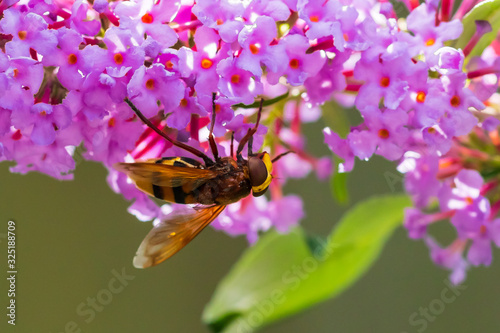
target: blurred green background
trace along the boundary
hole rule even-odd
[[[17,318],[15,328],[7,324],[7,280],[1,280],[2,310],[0,332],[86,332],[90,333],[113,332],[209,332],[201,321],[201,314],[217,284],[227,273],[248,245],[244,237],[232,238],[209,227],[187,247],[168,261],[152,269],[138,270],[132,267],[132,259],[137,247],[150,228],[150,223],[141,223],[126,211],[129,203],[110,189],[105,181],[106,170],[97,163],[83,162],[77,166],[74,182],[61,182],[37,173],[25,175],[9,174],[9,163],[0,163],[1,186],[0,195],[0,245],[1,267],[6,277],[7,220],[12,219],[16,222],[17,244]],[[269,333],[286,332],[397,332],[500,332],[499,251],[495,251],[492,268],[472,268],[465,283],[465,289],[448,304],[440,301],[444,292],[447,298],[452,296],[445,281],[448,273],[434,266],[423,243],[409,240],[401,227],[389,242],[375,265],[359,282],[335,299],[321,304],[293,317],[264,328],[261,332]],[[303,197],[307,216],[301,223],[309,232],[326,235],[346,209],[333,202],[328,183],[319,183],[313,175],[306,179],[290,181],[286,187],[286,193],[298,193]],[[377,194],[402,190],[402,184],[392,164],[379,158],[368,162],[358,162],[349,180],[351,204]],[[308,147],[317,156],[329,153],[322,142],[321,124],[311,124],[306,129],[310,135]],[[109,293],[111,280],[123,271],[130,278],[121,289],[119,281],[112,285],[116,293]],[[108,303],[94,311],[88,302],[99,296]],[[440,313],[427,319],[418,312],[430,306]],[[410,323],[411,315],[418,323]]]

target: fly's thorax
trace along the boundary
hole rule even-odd
[[[237,162],[230,157],[223,157],[214,165],[209,168],[218,173],[218,176],[213,179],[208,181],[195,190],[195,195],[199,202],[205,205],[213,204],[224,205],[230,204],[236,202],[249,195],[251,191],[251,186],[247,160],[242,160]]]
[[[235,170],[241,169],[241,167],[233,158],[228,156],[229,157],[224,157],[220,158],[212,168],[218,172],[222,174],[230,173],[231,172]]]
[[[248,162],[248,166],[250,181],[252,189],[253,196],[257,197],[263,195],[267,190],[272,180],[272,176],[271,174],[273,169],[272,162],[271,158],[267,152],[263,152],[250,157],[249,156]]]

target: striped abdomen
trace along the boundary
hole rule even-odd
[[[193,192],[195,190],[194,183],[188,182],[182,186],[172,187],[155,185],[150,182],[144,181],[139,181],[135,183],[139,189],[159,199],[166,201],[183,204],[192,204],[199,203]],[[204,165],[193,159],[185,157],[164,157],[164,158],[156,160],[153,163],[173,166],[178,167],[195,168],[199,168]]]

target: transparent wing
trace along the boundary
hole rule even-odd
[[[195,237],[224,210],[226,206],[222,205],[210,206],[205,208],[193,209],[189,212],[174,213],[168,216],[167,219],[159,223],[150,231],[141,244],[132,262],[136,268],[146,268],[157,265],[175,254],[190,242]]]
[[[193,183],[194,188],[204,183],[208,180],[217,176],[216,172],[208,169],[202,169],[185,167],[181,167],[162,164],[143,162],[139,162],[137,163],[116,163],[113,167],[117,170],[123,172],[136,183],[140,181],[147,182],[160,186],[177,187],[189,183]]]

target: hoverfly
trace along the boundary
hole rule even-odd
[[[124,99],[141,120],[158,134],[176,146],[185,150],[202,159],[204,164],[190,158],[182,157],[168,157],[133,163],[118,163],[114,165],[117,170],[126,173],[139,189],[149,195],[170,202],[184,204],[196,204],[195,208],[188,212],[170,214],[167,218],[154,226],[141,243],[134,258],[133,263],[136,268],[147,268],[158,264],[169,258],[183,248],[222,212],[227,205],[236,202],[252,193],[255,197],[263,195],[271,184],[273,162],[291,151],[283,153],[272,159],[267,152],[253,153],[252,148],[253,136],[256,132],[260,121],[263,104],[262,99],[257,115],[255,126],[249,129],[239,143],[236,152],[236,160],[232,158],[234,133],[231,136],[231,157],[219,157],[213,133],[215,118],[215,93],[213,99],[212,121],[208,138],[214,161],[201,151],[169,137],[152,123],[127,99]],[[248,160],[241,155],[246,143],[248,150]]]

